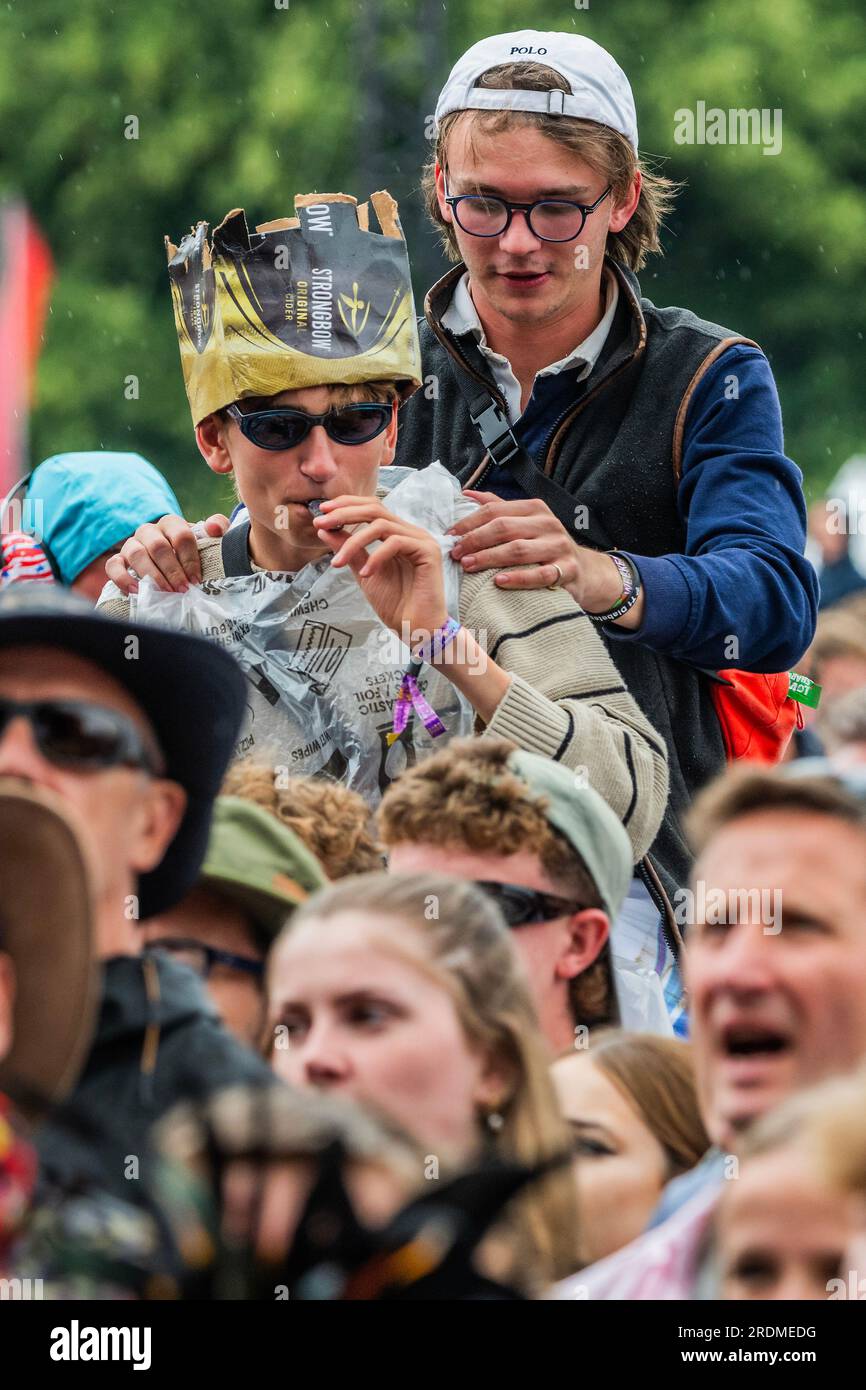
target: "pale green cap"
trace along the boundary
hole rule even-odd
[[[544,813],[549,822],[574,848],[580,856],[596,886],[608,916],[613,922],[627,894],[633,874],[633,857],[631,843],[625,829],[609,806],[596,791],[584,783],[582,774],[570,770],[546,757],[517,749],[507,759],[509,769],[523,781],[533,793],[546,798],[547,804]]]

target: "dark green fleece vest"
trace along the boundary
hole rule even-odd
[[[685,551],[685,529],[677,513],[676,496],[685,415],[691,394],[707,367],[731,345],[748,341],[681,308],[659,309],[641,295],[636,277],[608,260],[619,281],[620,295],[612,329],[592,373],[576,387],[574,402],[551,430],[538,465],[574,497],[580,523],[574,534],[579,543],[655,556]],[[679,822],[697,790],[725,766],[725,752],[707,678],[692,668],[638,644],[606,638],[609,651],[628,687],[668,747],[671,778],[669,810],[642,872],[653,896],[660,900],[658,878],[668,897],[688,880],[691,859]],[[437,283],[427,297],[421,328],[424,386],[402,408],[396,463],[422,468],[438,457],[466,486],[484,487],[485,454],[456,378],[459,371],[484,384],[504,409],[505,403],[471,334],[450,334],[439,322],[466,267],[458,266]],[[668,912],[668,936],[676,934]]]

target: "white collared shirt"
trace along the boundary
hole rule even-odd
[[[451,301],[441,320],[443,326],[455,334],[472,332],[482,353],[488,361],[496,383],[506,399],[510,423],[514,424],[521,416],[521,388],[508,359],[490,349],[469,289],[469,272],[461,277],[454,290]],[[596,328],[564,358],[543,368],[537,373],[537,377],[557,374],[566,369],[573,369],[582,363],[583,367],[576,380],[583,380],[590,374],[606,342],[618,304],[619,292],[617,279],[606,266],[603,273],[606,292],[605,313]]]

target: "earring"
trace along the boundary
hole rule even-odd
[[[494,1110],[487,1113],[486,1117],[486,1122],[488,1129],[494,1133],[497,1133],[503,1129],[504,1122],[503,1116],[499,1112]]]

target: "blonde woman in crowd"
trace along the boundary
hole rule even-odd
[[[431,876],[374,874],[348,879],[313,896],[293,918],[274,949],[269,975],[272,1065],[292,1085],[340,1092],[396,1121],[425,1150],[428,1178],[446,1177],[492,1154],[532,1166],[567,1151],[568,1141],[548,1071],[547,1054],[509,932],[496,906],[474,885]],[[536,1183],[510,1207],[510,1237],[496,1252],[526,1291],[541,1290],[555,1273],[574,1270],[576,1222],[571,1178],[565,1166]]]

